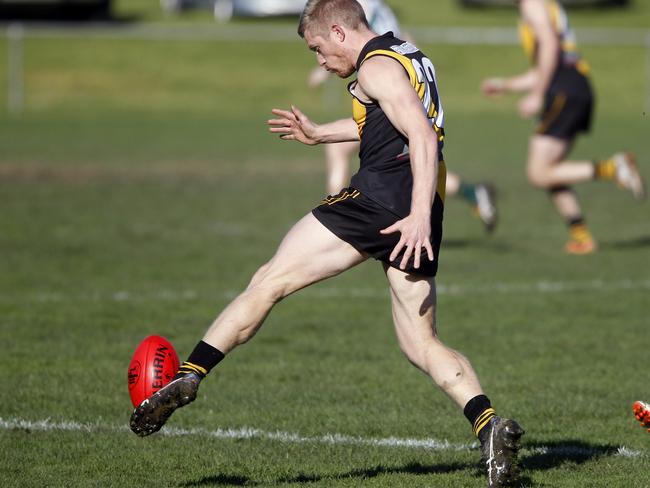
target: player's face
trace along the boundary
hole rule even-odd
[[[346,78],[352,74],[355,69],[354,65],[350,63],[346,55],[339,37],[336,32],[330,32],[327,38],[306,30],[304,36],[308,48],[316,53],[318,63],[320,66],[342,78]]]

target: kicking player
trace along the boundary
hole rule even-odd
[[[481,183],[472,184],[464,180],[456,173],[448,170],[447,175],[446,192],[447,196],[457,196],[469,203],[473,211],[480,219],[489,234],[496,228],[498,217],[496,202],[496,196],[493,184]],[[326,190],[331,196],[338,193],[350,182],[350,159],[359,149],[359,142],[343,142],[325,145],[326,165]],[[401,30],[395,14],[382,0],[358,0],[363,9],[370,28],[374,33],[381,34],[391,32],[397,37],[413,42],[409,35],[401,35]],[[319,65],[309,74],[309,86],[314,87],[322,84],[328,77],[328,72]]]
[[[299,33],[316,56],[320,65],[344,79],[357,72],[357,78],[348,85],[353,101],[353,117],[318,126],[293,105],[290,110],[274,109],[269,130],[287,141],[297,141],[309,145],[360,140],[360,169],[351,180],[351,186],[328,198],[294,225],[284,238],[272,259],[255,273],[248,287],[222,311],[182,366],[174,380],[139,405],[132,414],[130,425],[135,434],[146,436],[159,430],[175,410],[195,400],[200,381],[233,349],[251,339],[277,302],[308,285],[334,276],[372,257],[382,263],[390,290],[394,325],[400,347],[410,362],[425,373],[463,410],[482,446],[490,488],[504,486],[517,476],[516,460],[522,429],[515,421],[497,417],[467,357],[443,344],[437,336],[435,277],[438,265],[445,191],[445,165],[443,160],[444,122],[432,62],[412,44],[388,34],[379,37],[369,28],[361,6],[354,0],[308,0],[300,20]]]
[[[548,191],[557,211],[569,226],[569,239],[564,249],[570,254],[587,254],[596,251],[597,244],[587,226],[576,196],[571,187],[577,183],[594,180],[607,180],[615,182],[622,188],[630,190],[635,198],[641,200],[645,195],[644,186],[632,154],[620,152],[607,159],[599,161],[570,161],[566,159],[578,134],[589,130],[591,122],[593,99],[588,66],[578,53],[574,36],[563,8],[556,0],[518,0],[520,15],[520,35],[524,49],[532,61],[532,68],[520,75],[507,78],[489,78],[482,83],[482,91],[489,96],[506,92],[522,92],[526,93],[519,103],[519,111],[522,117],[529,118],[541,112],[539,124],[530,139],[527,166],[528,181],[534,186]]]
[[[633,410],[635,417],[641,424],[645,428],[647,428],[650,434],[650,404],[645,402],[640,401],[636,401],[633,405]]]

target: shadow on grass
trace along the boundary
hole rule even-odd
[[[319,482],[325,480],[334,480],[355,478],[362,479],[368,479],[383,475],[398,474],[431,475],[467,470],[476,470],[476,463],[456,463],[433,465],[426,465],[419,463],[410,463],[403,466],[379,466],[363,469],[357,469],[342,473],[321,475],[303,473],[292,476],[279,478],[274,482],[260,482],[241,476],[218,475],[208,476],[195,481],[189,481],[179,486],[186,487],[235,486],[269,486],[285,484],[302,484]]]
[[[646,235],[630,239],[614,241],[602,242],[599,244],[602,249],[638,249],[650,247],[650,235]]]
[[[598,459],[605,456],[611,456],[618,453],[619,447],[613,445],[593,444],[578,440],[563,440],[563,441],[540,443],[526,443],[525,448],[533,453],[520,456],[520,465],[523,471],[535,471],[552,469],[567,463],[580,464]]]
[[[385,466],[379,465],[371,468],[355,469],[347,472],[330,474],[315,474],[301,473],[291,476],[279,478],[272,482],[260,482],[244,476],[223,474],[208,476],[192,481],[187,481],[179,486],[183,487],[261,486],[271,486],[291,484],[301,485],[329,480],[356,479],[362,480],[392,474],[432,475],[465,471],[478,478],[485,475],[477,463],[454,463],[429,465],[418,463],[410,463],[403,466]],[[600,444],[593,444],[577,440],[563,440],[554,442],[538,443],[526,443],[523,447],[525,452],[520,455],[521,478],[516,486],[521,488],[536,486],[527,473],[553,469],[569,463],[578,465],[604,457],[618,454],[619,446]]]
[[[481,248],[495,252],[505,253],[513,251],[516,248],[510,243],[492,239],[490,236],[486,236],[478,239],[447,238],[443,238],[442,244],[442,248],[445,249],[463,250],[469,248]]]

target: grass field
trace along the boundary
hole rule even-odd
[[[313,57],[298,41],[282,43],[159,42],[56,38],[26,40],[26,106],[23,114],[7,116],[4,99],[0,105],[0,369],[0,487],[170,486],[345,487],[479,487],[485,484],[471,430],[460,412],[402,357],[393,334],[386,285],[380,266],[372,262],[292,296],[277,306],[255,339],[229,356],[203,385],[196,403],[175,415],[163,433],[141,440],[127,430],[130,407],[126,378],[130,357],[138,342],[149,333],[170,338],[183,360],[219,310],[244,286],[255,269],[270,257],[285,231],[323,197],[324,173],[321,150],[283,143],[265,132],[270,107],[296,103],[318,121],[347,114],[344,84],[333,79],[321,91],[309,92],[304,81]],[[447,164],[471,180],[493,179],[499,188],[501,220],[496,234],[487,238],[463,201],[448,199],[439,275],[439,329],[443,341],[469,355],[499,413],[517,418],[527,430],[522,455],[523,487],[650,487],[650,437],[634,422],[630,406],[635,399],[650,399],[647,376],[650,225],[648,205],[639,205],[612,185],[593,182],[577,189],[601,248],[594,256],[570,257],[562,253],[566,231],[544,195],[526,186],[523,164],[530,125],[514,115],[514,99],[484,100],[477,91],[482,77],[524,69],[524,58],[516,47],[423,46],[437,66],[447,119]],[[593,159],[626,147],[638,153],[643,172],[650,181],[650,124],[645,106],[645,50],[640,47],[585,47],[599,96],[595,129],[576,146],[574,156]],[[585,25],[593,12],[576,16]]]

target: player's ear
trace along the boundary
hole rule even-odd
[[[345,40],[346,34],[344,29],[341,25],[335,24],[331,26],[331,31],[330,29],[331,34],[338,42],[342,42]]]

